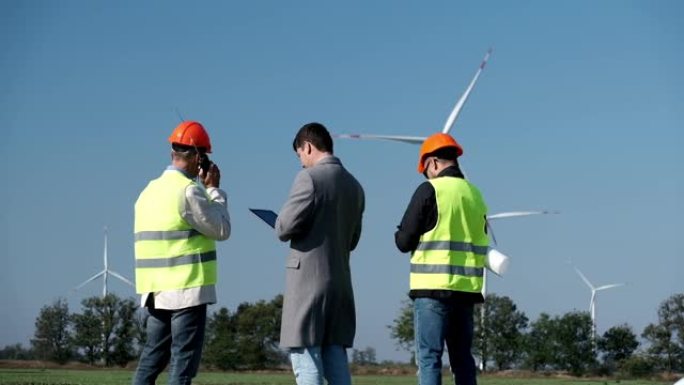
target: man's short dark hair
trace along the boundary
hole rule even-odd
[[[316,122],[312,122],[302,126],[296,135],[293,142],[293,148],[296,152],[305,142],[309,142],[320,151],[324,152],[333,153],[333,142],[330,134],[324,125]]]
[[[433,152],[433,153],[428,154],[427,156],[432,156],[442,160],[445,160],[457,162],[458,154],[457,149],[453,147],[446,147]]]
[[[178,143],[172,143],[172,148],[174,152],[183,153],[190,153],[194,154],[198,152],[202,154],[206,153],[206,148],[204,147],[198,147],[180,144]]]
[[[172,155],[174,159],[180,159],[189,160],[198,154],[202,155],[206,153],[206,148],[202,147],[189,146],[176,143],[172,143]]]

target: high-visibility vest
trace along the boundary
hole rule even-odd
[[[485,218],[487,207],[478,189],[464,179],[453,177],[440,177],[429,180],[435,191],[437,207],[437,219],[435,227],[421,236],[417,247],[411,257],[410,290],[448,290],[478,293],[482,290],[486,254],[488,250],[488,239],[485,229]]]
[[[216,254],[215,242],[192,228],[182,217],[179,211],[188,186],[196,183],[177,170],[167,169],[160,177],[150,182],[140,195],[135,205],[135,260],[136,292],[144,293],[188,288],[215,284],[217,275]]]

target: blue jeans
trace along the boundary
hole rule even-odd
[[[290,349],[290,357],[297,385],[323,385],[323,378],[326,379],[329,385],[351,385],[351,376],[349,370],[347,353],[345,348],[340,345],[327,345],[321,346]]]
[[[471,353],[473,334],[473,304],[461,304],[449,299],[415,298],[414,303],[414,317],[416,356],[419,369],[418,374],[420,385],[442,385],[442,357],[445,341],[449,355],[449,360],[455,384],[460,385],[476,385],[476,374],[475,363]]]
[[[154,385],[157,377],[170,362],[169,379],[169,385],[189,385],[197,373],[201,356],[205,329],[207,304],[179,310],[146,309],[149,313],[146,325],[147,339],[145,343],[133,381],[133,385]]]

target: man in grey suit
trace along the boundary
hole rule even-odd
[[[287,201],[281,209],[275,225],[276,232],[281,241],[289,241],[291,250],[286,263],[286,280],[281,329],[280,346],[288,350],[298,385],[322,385],[324,377],[330,385],[351,385],[346,349],[352,346],[355,334],[355,308],[349,261],[351,251],[355,249],[360,238],[364,205],[364,193],[360,184],[342,165],[339,159],[333,155],[333,141],[327,129],[321,123],[308,123],[300,129],[293,142],[293,147],[303,167],[295,179]]]

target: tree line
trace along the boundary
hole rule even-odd
[[[559,316],[553,316],[543,313],[532,323],[509,297],[490,294],[484,304],[475,307],[475,320],[474,355],[479,358],[483,370],[525,369],[537,372],[544,371],[566,371],[574,375],[594,374],[609,375],[617,373],[633,377],[647,377],[659,372],[684,372],[684,294],[674,294],[660,304],[658,311],[658,323],[647,325],[640,335],[646,343],[642,346],[630,325],[624,324],[612,327],[592,341],[592,322],[588,312],[573,311]],[[400,348],[413,354],[414,349],[413,330],[413,312],[412,303],[406,299],[392,324],[388,326],[391,336]]]
[[[145,341],[146,312],[131,298],[121,299],[113,293],[103,297],[90,297],[81,301],[81,313],[71,313],[65,300],[61,298],[41,309],[35,321],[35,331],[28,350],[20,344],[9,345],[0,350],[0,359],[31,360],[47,360],[62,364],[74,360],[90,364],[109,367],[118,366],[124,367],[139,357]],[[240,304],[233,313],[223,306],[208,317],[202,363],[208,367],[222,370],[237,369],[263,369],[275,367],[287,361],[285,355],[278,346],[283,297],[279,295],[270,301]]]
[[[591,335],[591,320],[588,312],[575,311],[555,316],[543,313],[532,323],[509,297],[489,294],[486,303],[476,307],[474,355],[482,361],[482,370],[524,369],[534,371],[566,371],[575,375],[616,373],[632,376],[649,376],[657,372],[684,372],[684,294],[674,294],[659,305],[657,323],[648,325],[641,333],[644,344],[640,343],[632,328],[626,324],[614,326],[593,341]],[[145,341],[145,313],[132,298],[122,299],[113,294],[103,297],[91,297],[81,301],[81,313],[71,313],[64,298],[41,308],[35,322],[35,329],[30,348],[24,348],[21,344],[9,345],[0,350],[0,359],[37,359],[65,363],[72,360],[103,366],[125,366],[137,359]],[[278,346],[283,297],[279,295],[269,301],[243,302],[233,312],[223,306],[208,316],[202,363],[209,368],[221,370],[249,370],[275,368],[287,363],[287,356]],[[406,299],[389,329],[390,335],[401,349],[414,352],[412,303]],[[375,349],[367,346],[364,350],[353,349],[351,353],[352,362],[359,365],[377,365]]]

